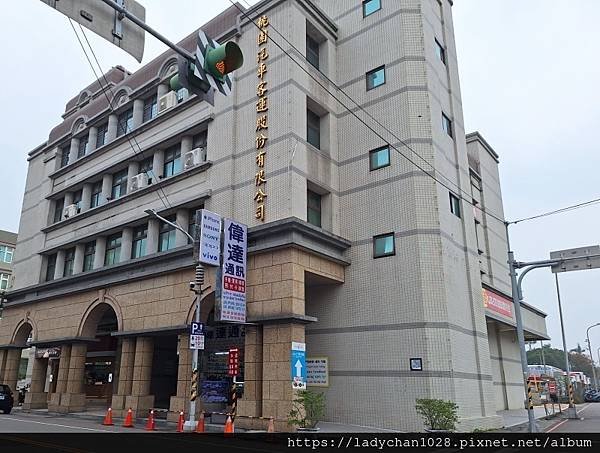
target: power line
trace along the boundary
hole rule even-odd
[[[537,215],[520,219],[518,220],[507,222],[509,224],[515,224],[523,222],[537,219],[571,211],[587,207],[600,203],[600,198],[595,199],[591,200],[585,202],[572,205],[562,208],[556,210],[550,211]]]

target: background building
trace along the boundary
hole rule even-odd
[[[0,292],[8,290],[12,285],[13,264],[13,259],[15,248],[17,241],[17,234],[11,232],[0,230]]]
[[[293,396],[290,372],[290,342],[306,342],[307,356],[328,362],[326,386],[314,387],[327,393],[327,420],[405,430],[423,428],[414,410],[415,398],[434,397],[454,400],[459,404],[462,430],[499,427],[498,407],[511,407],[513,396],[497,398],[499,391],[518,397],[518,361],[506,266],[506,248],[496,155],[478,134],[465,139],[450,0],[282,1],[265,0],[246,11],[238,3],[201,28],[219,41],[236,40],[246,56],[246,65],[236,73],[232,96],[191,96],[184,90],[171,92],[168,83],[177,68],[175,55],[168,51],[132,75],[119,66],[109,70],[101,84],[96,81],[67,103],[62,122],[49,133],[48,141],[31,152],[15,265],[17,276],[0,328],[0,379],[12,384],[19,349],[32,344],[45,353],[36,354],[26,408],[42,407],[70,413],[97,404],[111,405],[116,413],[130,407],[142,415],[150,407],[169,409],[172,416],[187,408],[191,360],[186,329],[194,314],[188,282],[193,279],[192,249],[185,235],[145,214],[150,207],[192,231],[195,211],[202,207],[250,225],[248,269],[248,326],[224,325],[214,321],[214,292],[203,298],[202,317],[209,329],[201,372],[204,409],[226,408],[229,380],[223,353],[233,346],[241,349],[244,393],[238,404],[240,415],[275,417],[278,430],[285,430]],[[530,307],[526,320],[529,338],[545,337],[544,315]],[[264,422],[239,417],[237,423],[254,427]],[[194,51],[195,33],[180,44]],[[206,278],[214,291],[216,279],[212,268]]]

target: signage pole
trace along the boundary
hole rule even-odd
[[[200,313],[201,307],[202,287],[204,283],[204,267],[200,261],[197,261],[195,275],[195,285],[194,289],[195,295],[195,312],[194,321],[199,324],[201,320]],[[196,375],[198,392],[200,392],[199,353],[199,349],[192,349],[192,376],[196,371]],[[195,426],[196,401],[190,399],[189,406],[189,414],[188,419],[185,424],[190,430],[194,430]]]

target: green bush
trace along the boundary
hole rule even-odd
[[[325,395],[322,393],[315,392],[308,390],[302,390],[297,393],[293,403],[292,409],[288,415],[288,424],[296,426],[300,428],[315,428],[318,422],[322,420],[325,412]]]
[[[415,408],[417,412],[423,419],[425,425],[431,430],[437,430],[454,431],[456,428],[456,424],[458,421],[458,414],[457,416],[458,407],[454,402],[437,399],[417,399]]]

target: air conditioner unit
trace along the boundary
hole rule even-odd
[[[76,204],[71,204],[64,208],[63,213],[64,217],[67,218],[74,217],[78,212],[78,208]]]
[[[145,173],[141,173],[131,178],[130,183],[130,188],[131,192],[136,191],[148,185],[148,175]]]
[[[160,114],[173,107],[178,104],[177,94],[173,91],[169,91],[168,93],[164,95],[159,98],[158,107],[158,113]]]
[[[190,168],[194,167],[202,163],[204,154],[204,148],[196,148],[184,154],[184,169],[186,170]]]

